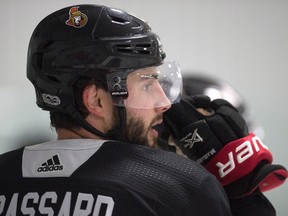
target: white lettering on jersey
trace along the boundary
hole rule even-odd
[[[102,203],[103,204],[107,204],[107,208],[106,211],[105,216],[111,216],[113,212],[114,204],[114,200],[110,197],[99,195],[98,196],[96,202],[95,208],[94,209],[93,216],[98,216],[101,208]]]
[[[79,193],[77,199],[75,206],[74,212],[73,215],[74,216],[80,215],[85,216],[90,214],[92,210],[92,206],[94,201],[92,194],[89,194]],[[86,202],[85,209],[81,209],[82,203],[83,203]]]
[[[2,214],[6,200],[6,199],[4,195],[1,195],[0,198],[0,214]]]
[[[17,207],[18,193],[17,193],[13,194],[13,195],[11,199],[11,202],[10,203],[6,214],[7,216],[10,215],[8,216],[12,215],[10,216],[14,215],[18,215],[16,214],[17,210]]]
[[[220,162],[215,163],[218,168],[219,166],[219,171],[218,171],[221,178],[225,177],[228,174],[235,169],[236,165],[242,163],[252,156],[256,152],[260,151],[259,145],[263,147],[261,148],[269,149],[264,145],[260,139],[261,138],[254,136],[256,137],[252,137],[252,143],[248,140],[244,142],[235,149],[235,153],[234,151],[229,152],[228,155],[228,159],[227,163],[224,164]],[[253,149],[254,146],[254,151]]]
[[[41,214],[45,214],[45,215],[47,214],[49,216],[53,216],[54,214],[54,212],[52,208],[50,207],[46,207],[46,203],[47,199],[51,200],[51,203],[56,203],[57,201],[57,196],[56,192],[48,192],[44,193],[41,197],[41,199],[39,205],[39,210]]]
[[[28,201],[28,200],[32,200],[32,202],[36,204],[37,203],[39,202],[39,194],[35,192],[30,192],[32,193],[27,193],[23,198],[22,204],[21,206],[21,210],[23,214],[32,216],[35,215],[35,209],[32,207],[27,207]]]
[[[57,193],[53,191],[48,191],[41,196],[36,192],[29,192],[24,195],[22,200],[18,193],[14,193],[10,201],[5,195],[0,195],[0,214],[4,213],[6,216],[13,216],[18,215],[17,208],[19,202],[21,214],[33,216],[39,211],[42,214],[50,216],[55,215],[55,212],[58,212],[57,216],[70,216],[70,209],[72,210],[73,216],[80,215],[84,216],[89,215],[93,212],[93,216],[98,216],[101,208],[103,204],[107,206],[106,209],[105,216],[112,216],[113,211],[114,207],[114,201],[112,197],[100,195],[97,196],[96,201],[92,194],[84,193],[80,193],[74,194],[74,199],[76,199],[76,202],[72,200],[72,192],[66,192],[64,198],[59,200]],[[53,209],[48,203],[57,204],[60,206],[60,209]],[[71,203],[76,203],[74,207],[71,208]],[[7,209],[6,214],[4,211],[4,209]],[[31,203],[36,204],[32,206],[31,207]]]
[[[62,203],[61,207],[59,211],[58,216],[66,216],[70,215],[70,210],[71,196],[71,192],[66,192],[65,196]]]

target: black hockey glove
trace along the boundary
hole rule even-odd
[[[238,111],[228,101],[221,99],[210,101],[209,97],[203,96],[188,97],[188,95],[178,103],[173,105],[169,110],[164,113],[164,124],[166,128],[166,137],[168,131],[174,138],[176,146],[189,158],[196,161],[204,166],[210,172],[215,175],[224,187],[228,197],[240,197],[245,195],[251,193],[258,188],[262,192],[278,186],[282,184],[288,176],[287,170],[282,165],[272,165],[272,155],[265,145],[261,141],[259,138],[252,133],[248,133],[246,122]],[[209,115],[200,113],[199,108],[210,113]]]

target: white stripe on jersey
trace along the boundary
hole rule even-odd
[[[105,140],[81,139],[68,139],[66,140],[59,140],[25,147],[23,154],[22,165],[22,169],[23,177],[33,177],[37,178],[48,177],[68,177],[73,174],[73,172],[90,158],[101,147]]]

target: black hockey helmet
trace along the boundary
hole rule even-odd
[[[44,109],[62,111],[69,105],[74,105],[74,101],[72,87],[75,81],[81,76],[87,76],[96,77],[106,82],[106,75],[116,71],[123,72],[132,71],[136,69],[162,64],[165,55],[157,35],[152,32],[150,26],[144,21],[132,15],[120,10],[98,5],[80,5],[62,9],[53,13],[45,18],[39,23],[31,37],[28,51],[27,76],[34,85],[36,89],[37,101],[38,106]]]
[[[27,77],[33,84],[36,91],[37,105],[45,110],[63,112],[71,114],[75,119],[83,123],[83,121],[75,107],[75,102],[73,92],[73,86],[80,77],[93,77],[101,80],[106,84],[115,104],[121,106],[121,98],[128,98],[128,91],[126,87],[126,81],[128,74],[138,69],[154,66],[162,66],[165,56],[158,36],[152,32],[148,23],[124,11],[104,6],[96,5],[80,5],[63,8],[49,15],[40,22],[34,31],[31,37],[28,49],[27,72]],[[176,64],[172,68],[179,70]],[[176,71],[179,79],[181,78],[178,71]],[[171,68],[172,63],[166,68]],[[182,89],[182,78],[180,85]]]

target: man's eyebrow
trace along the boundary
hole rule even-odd
[[[157,74],[150,74],[148,75],[141,75],[140,77],[143,79],[158,79],[159,75]]]

